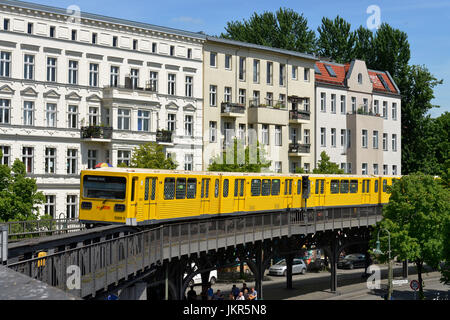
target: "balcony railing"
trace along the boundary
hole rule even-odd
[[[311,116],[311,112],[310,111],[298,110],[291,110],[289,114],[289,119],[292,120],[310,120]]]
[[[290,144],[289,147],[289,153],[294,153],[298,154],[299,153],[308,154],[310,153],[311,145],[309,144],[300,144],[294,143],[296,144]]]
[[[269,108],[280,109],[284,109],[286,108],[286,104],[285,102],[281,100],[277,101],[266,99],[266,104],[262,104],[260,103],[260,99],[251,99],[249,104],[251,108]]]
[[[162,130],[158,130],[156,136],[156,141],[160,143],[170,143],[174,142],[172,140],[173,133],[172,131]]]
[[[244,114],[245,112],[245,106],[241,104],[238,104],[227,102],[221,104],[221,113],[235,113]]]
[[[81,139],[103,139],[108,140],[112,139],[113,128],[109,127],[97,126],[90,126],[86,127],[82,127],[81,130]]]
[[[124,85],[110,85],[105,87],[105,88],[110,89],[122,89],[139,91],[152,92],[156,93],[158,91],[157,88],[157,83],[154,81],[147,81],[144,88],[143,87],[135,86],[131,83],[128,83]]]

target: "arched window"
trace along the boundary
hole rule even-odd
[[[358,83],[361,84],[363,83],[362,75],[360,72],[358,75]]]

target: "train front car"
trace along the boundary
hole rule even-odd
[[[99,169],[97,170],[86,170],[81,172],[80,191],[80,212],[79,216],[80,222],[84,223],[89,228],[102,225],[121,224],[126,224],[128,202],[127,198],[129,186],[129,174],[126,172],[112,172]]]

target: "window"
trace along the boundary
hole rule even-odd
[[[10,20],[5,18],[4,20],[3,29],[6,31],[10,30],[9,29],[10,24]]]
[[[276,161],[275,164],[275,172],[278,173],[282,173],[282,162],[280,161]]]
[[[131,157],[131,151],[127,150],[118,150],[118,161],[117,165],[124,164],[128,167],[130,165]]]
[[[224,92],[224,102],[231,103],[232,101],[232,88],[230,87],[225,87]]]
[[[363,78],[361,73],[359,73],[358,76],[358,83],[361,84],[363,83]]]
[[[130,130],[130,125],[131,111],[128,109],[118,109],[118,130]]]
[[[292,184],[293,180],[291,179],[286,179],[285,182],[285,189],[284,194],[287,195],[291,195],[292,193]]]
[[[322,92],[321,95],[321,112],[326,112],[326,93]]]
[[[88,169],[94,169],[97,163],[97,150],[88,150]]]
[[[281,181],[279,179],[275,179],[273,180],[272,181],[272,186],[271,195],[276,196],[280,195],[280,191]]]
[[[276,127],[275,125],[275,145],[278,146],[282,146],[282,127],[277,125]]]
[[[267,67],[266,82],[267,84],[272,85],[273,83],[273,63],[271,62],[267,62]]]
[[[150,130],[150,111],[144,110],[138,110],[138,131],[147,132],[151,131]]]
[[[69,78],[68,80],[69,84],[77,84],[78,82],[78,62],[76,61],[71,61],[73,60],[69,61]]]
[[[223,197],[226,198],[228,197],[229,193],[229,180],[227,179],[225,179],[223,183]]]
[[[193,154],[186,154],[185,157],[185,171],[193,171]]]
[[[292,66],[292,78],[293,80],[297,80],[298,78],[298,67],[296,66]]]
[[[70,219],[75,219],[77,216],[77,209],[78,203],[77,196],[75,195],[67,195],[66,202],[66,210],[67,218]]]
[[[392,103],[392,118],[393,120],[397,120],[397,103]]]
[[[157,53],[157,43],[152,43],[152,53]]]
[[[56,214],[56,196],[54,195],[46,195],[45,198],[46,199],[44,207],[44,214],[53,217],[51,218],[55,218]]]
[[[337,77],[337,76],[334,70],[331,65],[328,65],[324,64],[324,66],[331,77],[335,77],[333,78]]]
[[[338,194],[339,192],[339,180],[332,180],[330,184],[330,190],[331,194]]]
[[[45,151],[45,173],[48,174],[52,174],[56,173],[56,149],[54,148],[46,148]]]
[[[268,106],[272,107],[273,105],[273,93],[271,92],[267,92],[266,97],[266,102],[267,106]]]
[[[191,76],[186,76],[185,93],[186,97],[193,97],[193,77]]]
[[[346,96],[342,95],[340,97],[340,104],[341,114],[346,114]]]
[[[192,59],[192,50],[193,49],[189,48],[187,50],[187,57],[188,59]]]
[[[203,179],[202,182],[201,193],[201,197],[202,199],[207,198],[205,199],[209,198],[209,191],[210,179]],[[226,195],[228,198],[228,183],[227,185]],[[228,182],[228,180],[225,180],[224,183],[225,186],[225,181]],[[225,195],[225,190],[224,193]]]
[[[350,193],[358,193],[358,180],[351,180],[350,183]]]
[[[23,116],[23,124],[27,126],[33,126],[34,122],[34,102],[29,101],[25,101],[24,103]]]
[[[34,67],[35,59],[34,55],[25,55],[24,58],[24,79],[31,80],[35,79],[34,78]]]
[[[113,41],[112,45],[113,47],[117,47],[118,45],[118,37],[117,36],[113,36]]]
[[[366,163],[362,163],[362,175],[367,175],[368,173],[368,164]]]
[[[388,175],[388,165],[383,165],[383,175]]]
[[[56,122],[57,108],[56,104],[51,103],[47,103],[46,108],[46,126],[49,127],[56,127]]]
[[[77,39],[77,32],[76,30],[72,30],[71,35],[71,37],[72,41],[76,41]]]
[[[57,79],[56,74],[57,76],[56,67],[57,63],[57,59],[52,57],[48,57],[47,60],[47,81],[52,82],[56,82]]]
[[[397,169],[397,165],[393,165],[392,168],[392,173],[393,175],[397,175],[398,174]]]
[[[158,91],[158,72],[152,71],[150,71],[150,75],[149,88],[147,88],[151,91],[156,92]]]
[[[367,114],[369,111],[369,104],[368,99],[364,98],[363,100],[363,104],[364,112]]]
[[[92,33],[92,44],[97,44],[97,41],[98,37],[97,33]]]
[[[356,101],[356,97],[352,97],[351,99],[352,107],[352,113],[356,113],[356,106],[357,102]]]
[[[173,178],[166,178],[164,184],[164,199],[167,200],[173,200],[175,196],[175,179]]]
[[[374,113],[375,115],[379,114],[379,102],[378,100],[374,100]]]
[[[114,87],[118,87],[119,85],[119,67],[115,66],[111,66],[110,79],[110,86]]]
[[[50,29],[49,36],[52,38],[56,37],[55,36],[56,27],[54,26],[50,26]]]
[[[394,134],[392,136],[392,150],[395,152],[397,152],[397,136],[398,135]]]
[[[174,114],[168,114],[168,131],[175,132],[176,130],[176,115]]]
[[[197,179],[191,179],[193,178],[189,179],[188,179],[187,183],[186,198],[189,199],[195,199],[196,197]]]
[[[2,156],[0,159],[0,165],[5,165],[9,166],[10,165],[11,149],[9,146],[0,146],[0,150],[2,154]]]
[[[29,34],[33,34],[33,23],[28,23],[27,29],[27,33]]]
[[[171,95],[175,95],[176,93],[176,75],[174,74],[168,74],[168,94]]]
[[[285,86],[286,72],[286,65],[284,64],[280,64],[280,68],[279,77],[280,75],[279,81],[279,85],[281,86]]]
[[[331,128],[331,146],[335,148],[337,143],[337,141],[336,128]]]
[[[99,83],[98,84],[99,74],[99,65],[97,64],[92,63],[90,64],[90,68],[89,85],[92,87],[98,87]]]
[[[209,94],[210,100],[210,106],[214,106],[213,107],[217,106],[217,86],[213,85],[210,85],[210,96]]]
[[[326,147],[326,128],[322,128],[320,129],[321,133],[321,145],[322,147]]]
[[[134,39],[133,42],[133,50],[138,50],[138,40]]]
[[[225,69],[230,70],[232,69],[232,56],[226,54],[225,57]]]
[[[336,96],[335,94],[331,94],[331,113],[335,113],[334,114],[336,113]]]
[[[259,83],[260,71],[260,61],[255,59],[253,61],[253,82],[255,83]]]
[[[78,158],[77,153],[78,155],[78,150],[74,149],[68,149],[67,152],[67,174],[68,174],[72,175],[77,174],[77,166]]]
[[[340,138],[341,142],[341,147],[345,148],[346,146],[346,131],[345,129],[341,129],[341,134]]]
[[[378,164],[373,164],[373,173],[374,175],[378,175],[379,173]]]
[[[220,183],[218,179],[216,179],[215,182],[215,189],[214,193],[216,199],[217,198],[219,197],[219,191]]]
[[[22,152],[22,162],[24,163],[26,170],[27,173],[33,173],[34,152],[34,148],[32,147],[23,147]]]
[[[254,196],[260,196],[261,194],[261,180],[259,179],[253,179],[251,185],[251,195]]]
[[[388,151],[388,144],[387,139],[388,141],[388,135],[387,133],[383,133],[383,149],[384,151]]]
[[[309,82],[310,80],[310,70],[309,68],[305,68],[304,71],[304,81]]]
[[[244,57],[240,57],[239,60],[239,80],[244,81],[245,81],[246,77],[245,78],[246,70],[246,58]]]
[[[191,137],[194,135],[193,128],[193,116],[191,115],[186,115],[185,118],[185,135]]]
[[[271,193],[271,180],[269,179],[264,179],[262,180],[261,195],[264,196],[269,196]]]
[[[387,186],[387,180],[385,179],[383,179],[383,192],[386,193],[387,192],[387,188],[388,184]]]
[[[10,122],[10,112],[11,104],[10,100],[6,99],[0,99],[0,124],[9,124]]]
[[[1,53],[0,51],[0,77],[10,77],[11,59],[11,53],[2,51]]]
[[[246,90],[244,89],[239,89],[239,104],[245,105],[246,103]]]
[[[366,130],[362,130],[362,148],[366,148],[369,146],[367,145],[368,139],[368,131]]]
[[[375,180],[374,188],[374,192],[377,193],[378,193],[379,189],[379,181],[377,180]]]
[[[384,101],[383,104],[383,118],[388,119],[387,109],[388,105],[387,107],[387,101]]]
[[[347,173],[350,174],[352,173],[352,164],[351,163],[347,163]]]
[[[262,127],[262,144],[267,145],[269,145],[269,126],[267,124],[263,124]]]
[[[373,131],[373,149],[378,149],[378,139],[379,135],[378,131]]]
[[[309,145],[310,143],[310,131],[309,129],[305,129],[304,131],[303,140],[304,144],[305,144]]]
[[[170,56],[174,56],[175,54],[175,46],[170,46]]]
[[[246,143],[246,125],[244,124],[239,124],[238,133],[239,140],[245,145]]]
[[[304,111],[310,111],[310,100],[309,98],[305,98],[303,101],[304,105]]]
[[[75,129],[79,128],[78,127],[78,106],[74,105],[69,105],[68,108],[68,128]]]
[[[139,71],[140,70],[132,68],[130,72],[131,84],[132,88],[135,89],[139,87]]]
[[[341,180],[340,185],[340,193],[344,194],[348,194],[349,192],[349,180]]]
[[[213,143],[217,142],[217,122],[213,121],[210,121],[209,124],[209,130],[210,138],[210,142]]]
[[[216,69],[217,65],[217,53],[213,52],[210,52],[210,67],[215,67]]]

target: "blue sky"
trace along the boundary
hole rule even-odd
[[[162,1],[142,0],[113,1],[109,0],[60,0],[56,1],[48,0],[27,0],[36,3],[64,8],[73,5],[79,6],[82,11],[180,29],[197,32],[202,31],[210,35],[219,35],[224,29],[228,21],[247,19],[255,12],[275,11],[281,7],[290,8],[304,15],[308,20],[309,27],[316,32],[323,16],[334,19],[338,14],[352,24],[352,30],[362,25],[366,26],[369,15],[366,11],[369,6],[376,5],[380,8],[381,22],[386,22],[408,34],[412,54],[410,63],[424,65],[439,79],[444,79],[444,84],[435,89],[435,99],[431,102],[442,107],[432,110],[430,114],[435,117],[446,111],[450,111],[450,0],[397,0],[393,1],[375,0],[366,1],[348,0],[323,0],[319,1],[303,0],[287,0],[283,1],[263,0],[219,0],[166,0]]]

